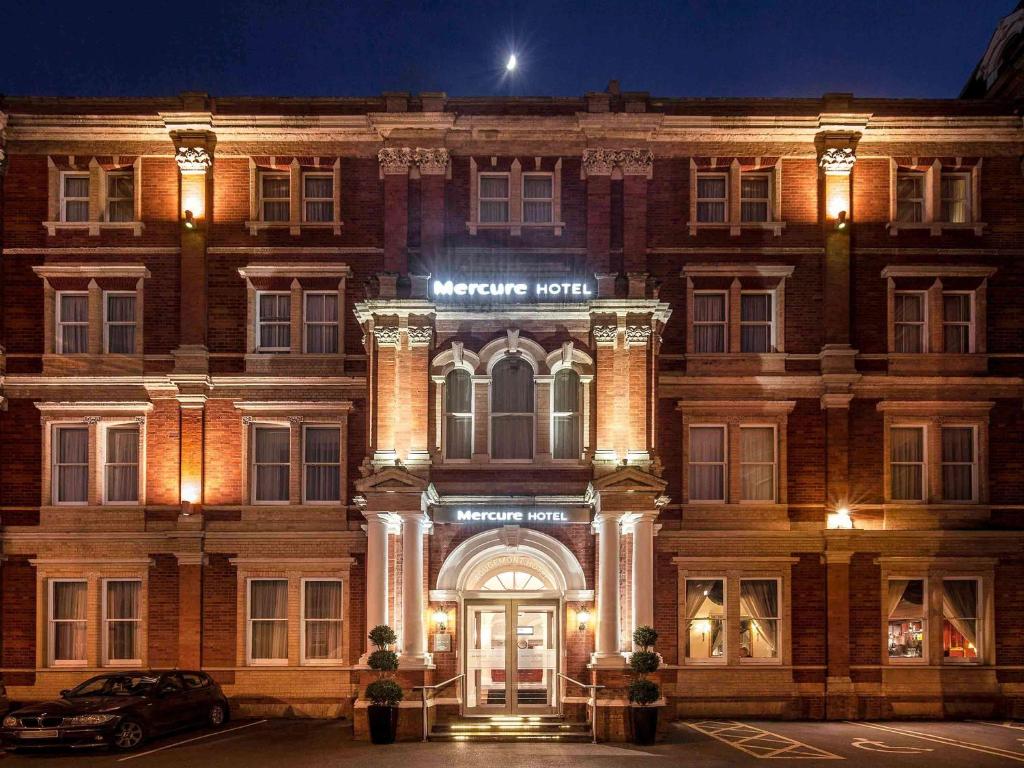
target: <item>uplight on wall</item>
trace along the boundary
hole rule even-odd
[[[833,530],[846,530],[853,529],[853,522],[848,508],[844,506],[838,508],[835,512],[827,514],[827,528]]]
[[[433,612],[432,619],[437,631],[442,633],[446,632],[448,619],[447,611],[442,608],[439,608]]]
[[[846,229],[849,220],[850,202],[850,175],[856,161],[856,156],[852,148],[833,148],[825,150],[818,163],[825,173],[825,201],[826,215],[829,220],[836,222],[836,229]]]
[[[195,504],[199,502],[200,498],[200,491],[199,484],[194,481],[185,481],[181,483],[180,494],[181,501],[190,504]]]

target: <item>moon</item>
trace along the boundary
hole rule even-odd
[[[513,72],[517,67],[518,63],[517,56],[513,53],[509,55],[506,65],[506,72]]]

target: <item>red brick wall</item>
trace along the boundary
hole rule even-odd
[[[148,614],[147,618],[149,665],[158,668],[170,668],[178,666],[178,571],[176,558],[169,554],[151,554],[155,564],[150,570],[148,576]]]
[[[2,601],[0,605],[0,626],[2,630],[2,659],[4,668],[34,669],[36,665],[36,571],[28,562],[34,555],[21,556],[9,556],[0,569],[0,583],[2,587]],[[5,682],[9,685],[31,685],[34,681],[34,673],[5,673]]]
[[[231,555],[211,554],[203,577],[203,616],[202,661],[204,666],[215,667],[236,667],[236,635],[242,628],[236,628],[237,588],[237,571],[228,561]]]

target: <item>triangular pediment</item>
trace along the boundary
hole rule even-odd
[[[613,492],[626,491],[662,494],[668,483],[663,479],[634,467],[627,466],[594,479],[592,483],[594,490],[598,492]]]
[[[421,493],[426,489],[428,483],[426,479],[413,474],[404,469],[395,467],[389,467],[356,481],[356,488],[361,493],[384,492],[394,492]]]

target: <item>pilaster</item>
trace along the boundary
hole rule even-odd
[[[825,348],[836,352],[850,347],[851,236],[852,226],[851,206],[852,196],[851,187],[852,173],[856,160],[855,148],[859,136],[847,134],[821,134],[817,142],[821,150],[819,160],[823,204],[820,211],[825,243],[824,312]],[[837,368],[835,362],[841,361],[841,367],[852,370],[853,358],[833,355],[829,361],[833,369]]]
[[[384,224],[384,254],[383,259],[384,271],[393,274],[406,274],[408,270],[408,193],[409,171],[413,161],[413,151],[409,148],[385,147],[379,151],[378,156],[381,178],[383,182]]]

